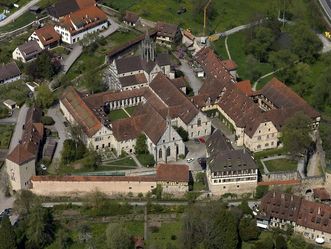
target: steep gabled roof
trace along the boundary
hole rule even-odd
[[[139,16],[135,13],[134,12],[126,11],[124,16],[123,19],[125,21],[129,23],[134,23],[134,24],[139,20]]]
[[[18,48],[21,52],[23,57],[27,60],[41,53],[42,51],[42,50],[37,41],[33,40],[22,44],[23,45],[18,46]]]
[[[156,177],[157,181],[170,182],[189,182],[189,167],[188,165],[180,164],[159,164],[156,169],[157,170]]]
[[[62,103],[70,113],[76,121],[82,128],[87,135],[87,136],[91,137],[98,131],[102,128],[102,124],[87,105],[81,97],[79,93],[74,89],[75,88],[71,86],[66,89],[66,90],[60,99]]]
[[[16,63],[11,63],[4,65],[0,65],[0,81],[4,81],[18,76],[21,75],[21,72],[17,66]]]
[[[36,35],[37,35],[41,43],[45,46],[46,46],[55,42],[56,42],[60,41],[61,37],[55,30],[53,26],[47,25],[49,26],[45,26],[39,29],[35,30]]]
[[[179,29],[178,25],[172,24],[161,22],[157,22],[156,27],[158,37],[159,36],[161,36],[175,38],[176,34]]]

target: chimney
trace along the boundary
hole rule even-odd
[[[321,212],[321,208],[319,207],[318,207],[318,214],[319,216]]]

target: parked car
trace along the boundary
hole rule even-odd
[[[194,161],[194,158],[188,158],[186,161],[188,162],[186,163],[190,163]]]

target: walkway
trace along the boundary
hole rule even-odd
[[[231,55],[229,50],[227,40],[228,42],[228,35],[225,39],[225,47],[228,57],[229,60],[232,60]]]
[[[252,88],[253,91],[256,91],[257,83],[258,85],[259,81],[265,78],[274,74],[283,69],[283,68],[279,69],[278,69],[274,71],[273,71],[262,76],[254,82],[254,84]]]
[[[131,116],[127,111],[125,108],[121,108],[127,115],[128,117],[132,117]]]
[[[2,27],[14,21],[19,17],[29,10],[29,8],[33,6],[39,2],[41,0],[33,0],[31,1],[8,17],[0,22],[0,27]]]
[[[135,162],[137,164],[138,168],[146,168],[144,167],[143,166],[137,158],[135,154],[130,154],[130,155]]]

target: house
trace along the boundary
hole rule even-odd
[[[47,8],[49,14],[54,21],[58,21],[65,16],[69,14],[77,11],[81,9],[93,6],[97,6],[95,0],[61,0],[59,1],[53,5]]]
[[[202,48],[196,55],[196,61],[204,71],[206,78],[205,82],[199,91],[198,95],[192,98],[193,103],[204,111],[215,111],[215,115],[220,116],[223,123],[227,125],[231,131],[235,134],[237,146],[244,146],[251,151],[255,152],[278,147],[282,145],[280,140],[282,128],[288,118],[300,111],[310,117],[312,122],[311,126],[313,132],[317,129],[320,119],[320,114],[303,99],[287,86],[275,78],[271,79],[260,91],[253,91],[248,81],[238,83],[231,73],[225,62],[220,60],[210,48]]]
[[[29,41],[17,47],[14,51],[12,55],[13,59],[16,60],[26,63],[31,61],[35,59],[42,51],[42,49],[39,45],[37,41],[33,40],[34,41]]]
[[[0,84],[5,84],[13,82],[21,79],[21,72],[16,63],[8,63],[10,64],[0,65]]]
[[[75,176],[71,175],[65,176],[33,176],[31,179],[31,191],[38,195],[55,196],[70,196],[80,194],[85,194],[96,190],[95,189],[108,195],[121,195],[132,194],[136,196],[140,194],[147,194],[159,185],[161,185],[164,192],[180,196],[186,193],[189,189],[189,167],[186,165],[159,164],[156,168],[155,175],[131,176]]]
[[[38,42],[39,46],[43,49],[49,49],[58,46],[61,40],[61,36],[56,32],[53,26],[48,25],[34,31],[28,40],[31,41],[35,40],[36,41]]]
[[[109,69],[111,75],[110,88],[121,89],[125,90],[138,88],[142,87],[146,87],[154,78],[157,74],[161,72],[170,78],[174,78],[174,74],[171,70],[171,64],[170,55],[166,53],[156,54],[155,43],[151,39],[148,33],[146,33],[145,38],[142,42],[142,53],[141,55],[125,57],[116,59],[111,62]]]
[[[60,107],[66,119],[71,123],[80,125],[83,129],[85,135],[83,140],[86,145],[98,150],[108,148],[112,149],[119,155],[123,149],[128,153],[134,153],[135,149],[136,138],[141,134],[145,134],[147,139],[148,151],[153,155],[156,162],[166,162],[178,160],[179,155],[184,155],[185,151],[185,146],[182,139],[176,131],[174,127],[181,127],[188,132],[189,139],[197,138],[209,135],[211,131],[211,124],[208,118],[198,110],[186,96],[163,74],[159,72],[147,87],[115,92],[107,92],[86,96],[79,93],[73,88],[69,87],[60,99]],[[128,107],[134,107],[134,112],[129,117],[113,121],[111,119],[112,111]]]
[[[42,110],[37,108],[32,107],[28,109],[28,110],[24,126],[23,127],[23,132],[22,137],[20,141],[16,146],[8,155],[6,159],[6,168],[9,178],[11,184],[12,190],[17,191],[23,189],[28,189],[30,185],[30,178],[36,174],[36,170],[35,168],[37,160],[38,160],[44,137],[44,127],[41,122]]]
[[[195,37],[188,29],[182,31],[182,45],[183,43],[186,47],[190,47],[194,44],[195,38]]]
[[[157,22],[156,26],[157,34],[156,39],[157,43],[170,47],[174,44],[175,44],[181,40],[182,36],[181,32],[178,25],[161,22]]]
[[[230,142],[219,130],[215,130],[206,142],[207,156],[208,157],[207,164],[207,169],[206,173],[210,190],[213,194],[220,195],[227,193],[241,193],[254,192],[257,186],[258,174],[258,167],[252,158],[249,152],[244,149],[240,150],[234,150]]]
[[[264,223],[267,224],[266,228],[273,227],[277,227],[283,229],[287,229],[288,225],[293,226],[295,232],[302,234],[307,239],[313,240],[318,243],[324,243],[331,244],[331,206],[325,204],[309,201],[301,197],[295,195],[273,191],[270,191],[262,198],[257,217],[257,225]]]
[[[134,27],[138,25],[139,21],[139,16],[135,13],[128,11],[126,11],[124,16],[123,17],[123,22],[128,25]]]
[[[61,35],[62,41],[69,44],[73,44],[80,41],[88,34],[89,34],[105,30],[107,29],[109,25],[107,16],[102,10],[95,6],[90,6],[92,7],[87,7],[66,15],[61,18],[58,24],[54,26],[55,31]]]

